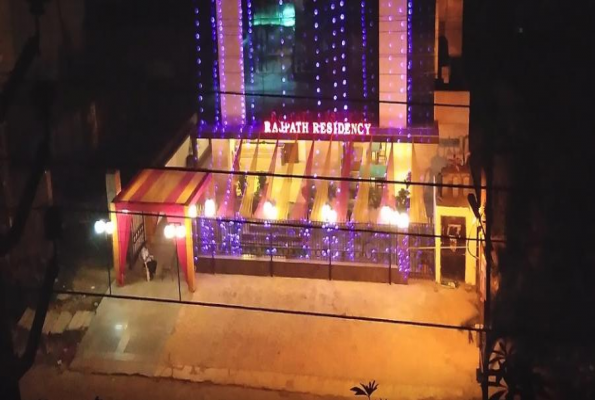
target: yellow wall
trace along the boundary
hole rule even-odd
[[[468,239],[472,239],[477,238],[476,231],[477,227],[473,213],[469,207],[452,207],[436,206],[435,231],[435,235],[437,235],[435,247],[435,278],[438,283],[441,281],[441,256],[440,252],[441,240],[439,237],[442,231],[441,220],[441,216],[454,216],[465,217],[467,230],[466,234]],[[465,255],[465,283],[472,285],[476,285],[476,260],[473,256],[475,253],[476,241],[470,241],[468,245],[472,255],[467,249]]]
[[[400,181],[404,181],[411,170],[412,162],[412,145],[409,143],[395,143],[393,147],[394,157],[394,176],[395,180]],[[399,190],[406,188],[406,185],[397,184],[395,187],[395,196],[398,195]]]
[[[238,0],[224,0],[220,2],[216,2],[218,15],[217,22],[219,30],[225,33],[220,36],[217,42],[218,46],[219,69],[220,83],[220,91],[225,92],[244,93],[244,72],[242,38],[242,17],[240,3]],[[223,124],[240,125],[245,121],[245,95],[221,94],[221,116]]]
[[[181,145],[176,151],[166,164],[166,167],[177,167],[184,168],[186,165],[186,157],[188,156],[190,149],[190,139],[188,136]]]
[[[440,149],[440,156],[450,158],[454,155],[461,159],[466,156],[465,152],[468,152],[469,122],[469,110],[470,96],[469,92],[463,91],[435,91],[435,103],[442,104],[468,106],[466,107],[454,107],[434,106],[434,118],[438,123],[440,140],[460,138],[462,145],[458,148],[448,148]],[[463,142],[465,147],[463,149]]]
[[[407,83],[407,0],[379,0],[379,83],[380,91],[379,96],[381,101],[396,101],[407,102],[407,97],[406,87]],[[405,127],[407,123],[407,117],[406,104],[382,103],[379,106],[380,119],[379,123],[381,127]]]

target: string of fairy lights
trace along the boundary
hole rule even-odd
[[[412,99],[411,56],[413,49],[411,40],[413,0],[381,0],[378,27],[370,16],[369,0],[360,0],[355,7],[348,9],[346,0],[312,0],[310,9],[312,30],[307,36],[312,40],[313,51],[312,68],[314,80],[312,89],[315,93],[317,116],[347,122],[350,110],[348,97],[350,72],[349,49],[355,45],[348,34],[348,12],[358,10],[361,39],[361,88],[364,100],[368,99],[375,83],[380,85],[380,100]],[[229,127],[235,130],[237,125],[254,127],[257,122],[256,96],[248,95],[248,109],[246,109],[246,86],[254,93],[256,79],[269,82],[278,78],[280,118],[287,121],[289,102],[294,102],[293,94],[297,55],[295,43],[298,39],[296,29],[296,4],[291,0],[275,0],[272,14],[263,16],[263,9],[257,8],[253,0],[211,0],[211,19],[212,38],[216,43],[213,50],[213,72],[215,124],[222,134]],[[355,261],[362,252],[362,234],[353,229],[344,234],[338,234],[335,221],[327,220],[322,223],[323,230],[315,233],[311,227],[299,230],[298,236],[302,239],[300,257],[338,259]],[[199,249],[202,254],[221,252],[232,255],[242,255],[241,236],[245,230],[241,219],[233,221],[218,221],[216,225],[201,221],[197,225]],[[394,244],[386,234],[375,233],[373,237],[382,245],[368,251],[370,259],[378,263],[394,247],[399,270],[405,273],[409,260],[409,240],[407,235],[400,236]],[[376,28],[385,40],[387,63],[380,62],[380,77],[375,77],[374,71],[369,68],[369,32]],[[401,128],[411,123],[410,106],[388,104],[390,115],[387,127]],[[201,138],[205,120],[205,78],[199,74],[199,110],[201,115],[199,133]],[[308,222],[316,192],[314,180],[307,184],[306,215],[301,218],[304,223]],[[234,177],[231,173],[227,180],[220,209],[230,207]],[[320,169],[321,154],[319,140],[312,142],[314,178]],[[270,61],[263,56],[262,46],[268,46],[271,42],[276,49],[277,62],[270,71]],[[254,36],[257,25],[266,25],[266,42],[258,41],[258,54],[255,54]],[[201,38],[199,34],[199,10],[197,6],[196,33],[199,70],[203,62]],[[342,207],[341,185],[336,186],[330,182],[335,206]],[[339,149],[342,158],[354,158],[354,147],[344,143]],[[274,242],[274,232],[270,225],[264,225],[264,237],[269,244]],[[272,256],[283,250],[271,245],[266,248],[265,254]],[[370,119],[368,102],[361,107],[364,122]],[[214,156],[219,164],[224,158],[220,147]],[[347,217],[344,226],[355,228],[357,224]],[[238,139],[247,132],[241,128],[236,133]],[[242,151],[239,144],[235,152]],[[219,193],[217,180],[215,193]],[[412,132],[406,131],[409,140]],[[362,186],[357,182],[356,191]]]

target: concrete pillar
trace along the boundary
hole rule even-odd
[[[106,190],[107,206],[110,210],[110,205],[115,197],[120,193],[121,189],[121,185],[120,170],[115,170],[106,172]]]

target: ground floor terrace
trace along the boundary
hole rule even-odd
[[[178,267],[183,271],[190,288],[194,287],[194,271],[398,283],[405,283],[412,276],[439,280],[436,271],[436,233],[432,217],[435,208],[435,188],[414,184],[423,180],[416,149],[424,144],[399,143],[286,140],[208,140],[203,143],[206,168],[197,171],[172,167],[142,171],[117,195],[112,204],[112,224],[117,227],[114,233],[114,264],[118,281],[123,284],[127,264],[137,256],[141,245],[150,244],[157,230],[163,230],[177,250]],[[473,262],[463,265],[461,281],[474,284],[476,280]],[[410,186],[411,177],[421,177]],[[462,199],[466,194],[462,189],[458,194]],[[459,248],[468,245],[463,241]]]
[[[193,293],[182,287],[183,304],[137,301],[146,298],[178,298],[168,274],[160,274],[154,281],[146,282],[135,266],[128,285],[112,287],[114,294],[139,300],[106,299],[102,300],[70,366],[71,370],[105,374],[132,375],[287,391],[344,398],[351,397],[350,387],[375,379],[380,385],[377,396],[399,399],[472,399],[481,397],[475,374],[479,359],[476,335],[467,331],[343,319],[348,316],[433,323],[457,326],[473,326],[477,321],[477,295],[472,287],[448,288],[430,281],[411,279],[408,285],[379,285],[374,283],[231,275],[197,274],[197,290]],[[262,311],[257,308],[303,312],[303,315]],[[217,304],[255,308],[251,310],[229,307],[219,308]],[[317,316],[313,314],[335,315],[339,318]]]

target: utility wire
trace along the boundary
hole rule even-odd
[[[183,300],[167,299],[151,297],[141,297],[125,295],[109,294],[103,294],[83,291],[65,290],[53,290],[57,294],[65,294],[119,299],[124,300],[146,301],[197,306],[211,308],[231,309],[236,310],[259,312],[300,316],[319,317],[353,321],[383,323],[385,324],[402,325],[462,331],[479,332],[486,332],[486,328],[482,328],[460,325],[462,326],[444,324],[391,319],[385,318],[358,316],[315,312],[283,309],[279,309],[222,303],[198,302]]]
[[[222,217],[211,218],[203,217],[192,217],[166,213],[144,212],[131,210],[121,211],[111,211],[104,209],[99,209],[80,207],[70,205],[66,205],[61,208],[76,213],[98,214],[102,215],[109,214],[121,214],[141,216],[164,217],[191,219],[200,219],[217,223],[228,223],[254,225],[259,226],[301,229],[299,228],[318,229],[330,231],[363,233],[387,235],[394,235],[447,240],[452,237],[440,235],[420,233],[405,231],[399,228],[394,230],[382,229],[381,230],[358,227],[358,225],[367,225],[361,224],[353,223],[354,227],[342,226],[352,223],[334,223],[336,224],[305,222],[300,223],[293,221],[282,222],[276,221],[268,221],[253,219],[242,219]],[[465,240],[473,242],[486,242],[486,239],[478,237],[474,238],[467,237]],[[492,239],[492,243],[506,243],[505,239]],[[33,208],[36,210],[45,210],[44,206]],[[131,209],[134,205],[135,204],[131,204]]]
[[[506,192],[515,190],[510,186],[495,186],[489,187],[485,185],[457,184],[433,182],[427,182],[400,180],[391,180],[383,178],[338,177],[319,175],[302,175],[278,173],[271,173],[267,171],[239,171],[203,168],[165,167],[140,165],[136,164],[103,165],[99,166],[85,165],[78,162],[69,163],[52,161],[50,165],[50,169],[63,168],[83,168],[86,170],[99,170],[133,168],[141,170],[146,169],[165,171],[194,172],[208,173],[220,175],[238,175],[281,178],[292,178],[309,180],[313,180],[362,183],[363,182],[378,184],[393,184],[409,186],[436,187],[456,189],[478,190],[488,190]]]
[[[229,95],[253,97],[258,97],[277,98],[291,100],[291,99],[306,100],[317,100],[334,101],[334,97],[296,95],[287,95],[262,92],[242,92],[228,91],[214,90],[212,91],[199,92],[199,93],[212,94]],[[429,103],[411,102],[405,101],[372,99],[347,97],[340,99],[340,102],[353,103],[384,104],[393,104],[415,106],[430,106],[437,107],[460,108],[469,109],[470,105],[443,103]],[[341,114],[341,112],[333,112],[333,114]]]

